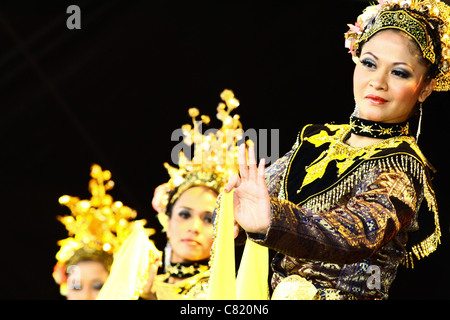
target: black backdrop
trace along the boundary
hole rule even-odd
[[[344,46],[343,34],[368,2],[364,1],[305,2],[269,1],[198,1],[182,3],[167,1],[21,1],[0,4],[0,44],[1,224],[1,298],[6,299],[61,299],[51,276],[58,241],[68,235],[55,216],[69,214],[67,208],[59,205],[58,199],[63,193],[89,199],[88,186],[90,167],[94,162],[111,171],[116,187],[110,192],[114,198],[137,210],[139,218],[147,218],[149,227],[160,229],[150,203],[154,188],[169,179],[162,162],[170,162],[170,151],[179,142],[170,140],[172,131],[189,122],[188,108],[195,107],[212,118],[211,128],[219,125],[214,112],[224,88],[232,89],[242,104],[237,110],[245,129],[279,129],[279,154],[284,154],[294,142],[298,130],[307,123],[346,122],[353,109],[352,86],[353,64]],[[435,93],[425,104],[423,128],[419,143],[423,151],[438,170],[435,186],[440,206],[443,244],[437,252],[417,264],[413,271],[401,268],[391,291],[391,299],[448,299],[449,276],[447,271],[449,219],[446,199],[450,172],[445,158],[446,146],[444,133],[447,126],[449,93]],[[68,30],[66,9],[72,3],[81,8],[81,30]],[[158,247],[164,247],[164,236],[154,236]]]

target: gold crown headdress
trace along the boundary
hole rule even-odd
[[[76,256],[78,252],[83,251],[82,255],[101,257],[110,257],[109,261],[105,261],[105,267],[109,268],[112,262],[112,256],[131,233],[137,224],[143,226],[147,223],[145,219],[130,221],[137,216],[136,211],[124,205],[119,201],[113,201],[113,197],[105,192],[114,188],[114,183],[111,179],[111,172],[108,170],[103,171],[99,165],[94,164],[91,168],[91,179],[89,183],[89,189],[92,195],[91,200],[81,200],[77,197],[64,195],[59,198],[59,203],[66,206],[70,209],[72,215],[64,216],[58,216],[58,220],[62,222],[69,233],[69,237],[58,241],[60,248],[56,255],[57,262],[55,266],[53,276],[55,280],[61,287],[61,292],[64,296],[66,292],[65,285],[65,275],[67,264]],[[144,230],[148,236],[152,235],[156,230],[144,228]]]
[[[346,45],[355,60],[359,57],[362,44],[367,41],[379,31],[387,29],[395,29],[402,30],[412,38],[420,48],[423,57],[429,61],[437,68],[436,73],[434,77],[436,84],[434,91],[446,91],[450,90],[450,7],[444,3],[437,0],[379,0],[377,5],[368,6],[358,18],[354,26],[349,23],[349,31],[345,33]]]
[[[239,106],[239,102],[235,97],[233,91],[226,89],[219,95],[223,101],[217,106],[217,118],[222,121],[222,127],[214,132],[210,132],[204,135],[201,131],[202,124],[209,124],[210,120],[209,116],[201,115],[201,120],[195,120],[199,115],[199,110],[191,107],[188,111],[194,125],[186,124],[181,127],[184,136],[183,141],[186,145],[193,146],[194,153],[192,158],[188,159],[182,150],[179,152],[178,168],[173,167],[167,163],[163,163],[170,176],[169,181],[157,187],[152,202],[152,206],[158,213],[158,218],[165,231],[167,224],[167,217],[166,213],[169,202],[174,203],[183,192],[195,185],[203,185],[220,192],[227,182],[232,173],[238,173],[237,150],[237,142],[243,138],[242,126],[238,115],[231,116],[230,113]]]

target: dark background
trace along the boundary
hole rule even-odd
[[[179,142],[170,140],[172,131],[189,122],[188,108],[195,107],[212,118],[211,128],[221,125],[215,115],[220,93],[226,88],[233,90],[241,103],[235,113],[239,114],[245,129],[280,129],[279,154],[284,154],[292,145],[300,128],[307,123],[346,122],[354,107],[352,92],[353,63],[344,45],[343,35],[348,29],[346,23],[353,23],[368,1],[217,1],[197,1],[181,3],[168,1],[109,1],[2,1],[0,5],[0,69],[1,203],[1,264],[0,297],[4,299],[62,299],[51,276],[59,240],[68,236],[64,227],[55,216],[69,214],[68,208],[59,205],[58,199],[63,193],[89,200],[88,184],[91,164],[96,163],[111,171],[116,186],[110,193],[114,198],[137,210],[139,218],[148,219],[148,226],[161,230],[150,203],[154,188],[169,179],[162,162],[170,162],[171,150]],[[439,202],[443,242],[439,250],[410,270],[400,267],[398,277],[391,290],[391,299],[448,299],[449,204],[446,200],[450,173],[446,157],[447,150],[446,133],[449,116],[449,93],[435,93],[425,102],[422,134],[419,140],[421,149],[438,170],[434,183]],[[81,30],[70,30],[66,27],[67,7],[76,3],[81,9]],[[164,236],[153,237],[160,249],[164,247]]]

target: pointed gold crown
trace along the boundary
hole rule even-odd
[[[174,203],[182,193],[191,187],[197,185],[207,186],[219,193],[233,173],[238,173],[237,148],[237,142],[244,137],[239,115],[230,116],[231,112],[239,106],[239,102],[234,95],[233,91],[226,89],[219,95],[223,101],[217,106],[217,118],[222,121],[222,127],[214,132],[201,133],[202,123],[207,125],[211,122],[209,116],[201,115],[199,120],[195,120],[200,114],[199,109],[193,108],[189,109],[189,114],[192,119],[192,124],[186,124],[181,127],[184,136],[183,141],[187,146],[193,146],[193,156],[190,160],[181,149],[179,155],[178,168],[172,166],[167,163],[163,163],[170,176],[169,181],[157,187],[152,202],[152,206],[158,213],[158,218],[165,230],[167,223],[166,209],[169,203]]]
[[[82,251],[87,255],[95,255],[100,257],[111,256],[111,259],[105,267],[108,268],[112,262],[112,256],[118,249],[132,231],[137,224],[143,226],[147,223],[145,219],[130,221],[137,216],[136,211],[124,205],[119,201],[114,201],[111,195],[106,193],[114,187],[114,183],[111,179],[111,172],[108,170],[103,171],[99,165],[95,164],[91,168],[91,179],[89,183],[89,190],[92,195],[91,200],[81,200],[77,197],[64,195],[59,198],[59,203],[68,207],[71,211],[71,215],[65,216],[58,216],[58,220],[62,222],[69,233],[69,237],[58,241],[60,248],[56,255],[57,263],[55,266],[53,275],[56,282],[60,285],[64,283],[66,264],[77,252]],[[156,230],[144,228],[144,230],[148,236],[152,235]]]
[[[377,5],[368,6],[358,18],[354,26],[349,23],[349,31],[345,33],[346,45],[355,60],[359,57],[362,44],[367,41],[379,31],[387,29],[395,29],[403,31],[407,34],[416,42],[420,49],[423,57],[436,67],[437,71],[434,77],[436,84],[434,91],[446,91],[450,90],[450,7],[444,3],[438,0],[379,0]]]

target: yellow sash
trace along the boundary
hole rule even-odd
[[[211,262],[211,274],[207,299],[212,300],[268,300],[268,270],[269,266],[268,249],[255,243],[247,239],[245,246],[238,273],[237,280],[235,276],[235,258],[234,235],[234,220],[233,197],[234,191],[227,193],[223,193],[219,196],[216,220],[215,225],[215,237],[212,251]]]
[[[110,275],[97,296],[96,300],[137,300],[141,291],[147,282],[149,267],[161,253],[148,238],[141,225],[137,225],[133,231],[121,246],[119,250],[114,257],[114,261],[111,267]]]

